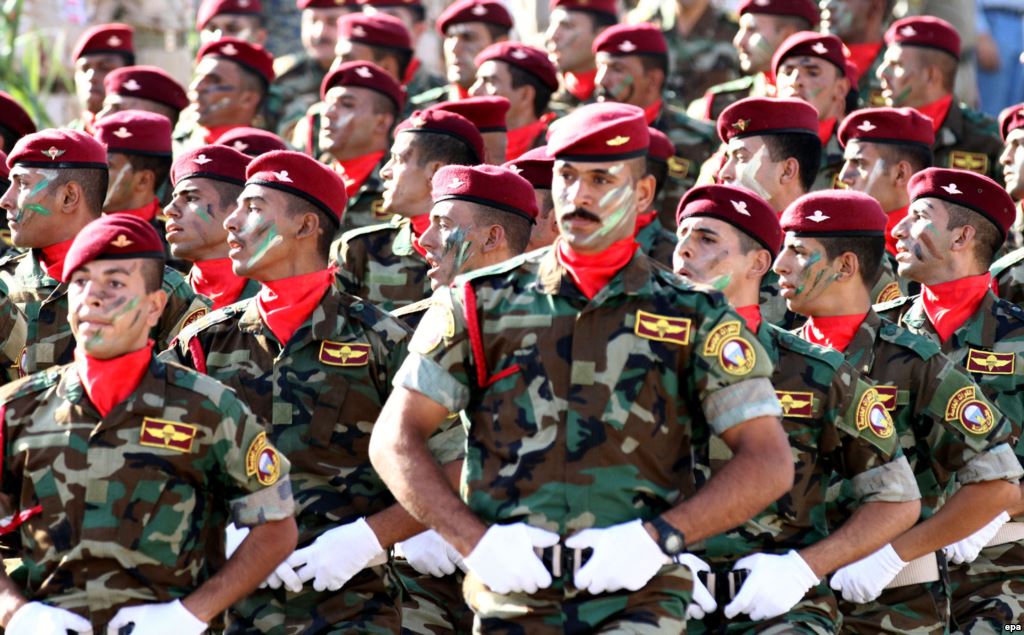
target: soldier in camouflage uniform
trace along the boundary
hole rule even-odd
[[[922,284],[923,294],[877,306],[878,312],[914,333],[934,338],[948,357],[970,373],[988,400],[998,408],[1014,426],[1012,437],[1018,459],[1024,454],[1019,439],[1024,410],[1019,394],[1022,388],[1020,342],[1024,337],[1024,312],[1017,306],[994,297],[988,267],[1015,216],[1014,203],[993,180],[965,171],[931,168],[915,174],[909,185],[911,199],[910,214],[892,229],[897,242],[899,273]],[[961,632],[991,632],[1001,630],[1003,624],[1024,620],[1024,533],[1020,519],[1023,506],[1019,501],[983,530],[945,549],[955,562],[951,569],[953,625]]]
[[[774,370],[771,379],[783,409],[783,425],[790,439],[797,475],[791,491],[743,526],[705,541],[687,560],[693,568],[707,573],[708,589],[694,595],[706,597],[691,613],[687,632],[778,632],[835,633],[841,622],[836,598],[821,577],[837,567],[869,553],[912,524],[917,512],[917,490],[912,473],[893,436],[893,423],[884,410],[877,392],[837,353],[806,342],[762,320],[757,302],[761,281],[782,245],[782,232],[774,210],[753,193],[732,186],[706,186],[693,189],[679,204],[679,244],[675,256],[676,270],[692,281],[719,286],[763,345]],[[825,495],[831,479],[837,474],[853,480],[856,500],[863,505],[858,516],[841,527],[828,525],[824,516]],[[731,453],[712,443],[709,454],[698,459],[702,474],[715,473]],[[739,613],[749,613],[750,620],[733,620]]]
[[[676,245],[675,234],[662,223],[663,210],[672,204],[670,200],[661,196],[675,160],[675,147],[665,134],[654,128],[649,127],[650,145],[646,160],[647,174],[655,178],[655,196],[653,208],[637,216],[636,240],[640,245],[640,249],[653,260],[667,267],[671,267],[672,255]]]
[[[837,35],[848,49],[848,60],[856,70],[855,74],[859,79],[856,87],[861,107],[880,107],[886,105],[881,92],[881,83],[875,72],[882,62],[884,51],[883,36],[886,22],[891,14],[891,0],[820,0],[822,31]]]
[[[497,0],[455,0],[437,17],[436,28],[442,39],[443,56],[448,84],[448,94],[444,100],[455,101],[467,97],[476,76],[475,57],[491,44],[508,40],[514,24],[513,17],[503,3]],[[421,99],[413,97],[414,107],[421,107]]]
[[[77,343],[75,363],[30,376],[0,391],[0,418],[4,435],[3,488],[6,515],[15,515],[4,531],[17,531],[19,566],[0,578],[6,611],[0,618],[8,635],[118,632],[133,625],[136,633],[198,634],[234,600],[252,590],[290,552],[296,537],[288,463],[267,440],[264,427],[233,391],[207,377],[155,359],[148,332],[160,316],[165,296],[159,285],[164,250],[153,228],[138,218],[120,215],[104,217],[84,227],[69,250],[63,281],[71,287],[69,320]],[[208,545],[222,533],[228,518],[253,530],[236,557],[225,563]]]
[[[527,251],[531,251],[553,244],[559,233],[551,191],[554,161],[546,152],[546,146],[541,146],[525,153],[515,160],[507,162],[504,165],[530,182],[533,187],[538,211],[536,222],[532,229]]]
[[[1006,190],[1015,202],[1018,208],[1017,216],[1010,230],[1007,242],[1008,252],[993,263],[990,272],[998,286],[998,296],[1020,306],[1024,300],[1024,239],[1020,209],[1020,202],[1024,197],[1024,152],[1021,147],[1024,136],[1024,104],[1018,104],[1005,109],[1000,115],[999,121],[1004,147],[999,159]]]
[[[618,22],[617,3],[613,0],[552,0],[549,24],[544,36],[546,50],[558,69],[561,88],[551,97],[551,109],[560,116],[568,115],[579,106],[593,101],[597,73],[592,46],[594,40],[604,30]]]
[[[46,130],[23,138],[8,157],[13,185],[0,200],[0,206],[15,218],[11,225],[13,242],[27,252],[0,261],[0,278],[10,297],[26,315],[28,322],[27,340],[14,374],[30,373],[72,361],[74,342],[68,323],[68,286],[60,281],[65,254],[78,230],[98,216],[107,188],[106,151],[98,141],[80,131]],[[208,301],[194,293],[180,273],[166,266],[164,270],[163,289],[168,297],[167,304],[152,334],[159,347],[166,346],[184,325],[207,313]]]
[[[133,29],[128,25],[117,23],[97,25],[85,31],[80,37],[72,54],[76,95],[81,109],[80,118],[69,123],[67,127],[92,133],[92,125],[102,108],[105,96],[104,80],[108,73],[118,68],[133,65],[135,61],[133,39]]]
[[[7,220],[5,215],[0,223],[0,260],[8,256],[17,254],[17,250],[12,243],[10,236],[10,231],[7,227]],[[7,154],[0,149],[0,196],[6,193],[11,184],[9,177],[9,169],[7,166]]]
[[[693,581],[689,570],[668,560],[695,542],[743,521],[788,488],[792,474],[764,352],[719,295],[692,288],[636,251],[632,236],[637,212],[651,205],[654,179],[643,174],[648,137],[642,109],[620,103],[583,106],[555,129],[548,147],[556,159],[553,187],[562,236],[555,245],[458,278],[451,288],[439,288],[410,345],[411,354],[400,371],[371,443],[372,460],[401,502],[463,553],[468,572],[464,590],[479,632],[682,632]],[[468,447],[459,500],[426,451],[424,439],[452,412],[466,409]],[[738,453],[725,471],[757,469],[762,487],[739,490],[714,477],[697,492],[690,452],[704,454],[712,431]]]
[[[430,294],[428,266],[418,240],[429,224],[430,196],[430,181],[437,170],[446,165],[475,165],[482,162],[483,141],[475,126],[462,116],[438,109],[415,113],[397,127],[389,159],[380,173],[385,178],[382,212],[393,215],[391,222],[349,231],[331,246],[331,260],[337,264],[342,285],[345,290],[386,311],[390,311],[423,299]]]

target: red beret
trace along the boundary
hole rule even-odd
[[[503,62],[516,67],[534,77],[544,85],[553,91],[558,90],[557,70],[544,51],[521,43],[504,41],[492,44],[483,50],[475,59],[475,63],[478,68],[485,62],[491,60]]]
[[[835,65],[842,75],[846,75],[847,60],[844,54],[844,44],[837,36],[810,31],[801,31],[788,36],[776,50],[772,62],[772,68],[776,75],[783,61],[788,57],[801,56],[809,56],[823,59]]]
[[[165,260],[164,246],[154,227],[148,222],[134,215],[117,213],[103,215],[85,226],[77,234],[65,258],[63,270],[63,282],[68,282],[74,272],[84,265],[96,260],[143,259]]]
[[[135,30],[127,24],[115,23],[107,23],[94,26],[86,30],[79,39],[76,45],[72,56],[72,60],[78,60],[81,56],[89,54],[117,54],[127,57],[134,57],[133,35]]]
[[[818,5],[811,0],[741,0],[737,8],[737,15],[741,16],[746,13],[799,17],[804,19],[808,22],[811,29],[816,28],[820,20],[820,11]]]
[[[1005,142],[1010,132],[1018,128],[1024,127],[1024,103],[1006,107],[999,115],[999,125],[1002,140]]]
[[[973,210],[991,221],[999,230],[1004,240],[1010,227],[1016,218],[1016,208],[1010,196],[1003,188],[990,178],[970,171],[941,168],[929,168],[915,174],[908,184],[908,191],[912,202],[922,198],[935,198]]]
[[[114,113],[97,120],[94,125],[96,138],[107,147],[108,152],[160,157],[170,157],[172,153],[172,125],[169,119],[163,115],[141,110],[126,110]]]
[[[8,154],[7,164],[10,169],[19,164],[31,167],[81,169],[79,168],[98,168],[107,169],[107,155],[105,147],[97,140],[87,133],[69,129],[54,129],[50,128],[22,137]]]
[[[360,5],[357,0],[296,0],[296,7],[301,10],[310,9],[324,9],[350,7],[351,8],[358,8]]]
[[[416,6],[421,7],[423,6],[421,0],[356,0],[361,5],[367,5],[375,7],[387,7]]]
[[[236,63],[264,80],[268,85],[273,82],[275,75],[273,68],[273,57],[262,47],[237,38],[225,37],[208,43],[201,47],[196,58],[197,62],[208,55],[223,58]]]
[[[246,169],[246,184],[258,184],[287,193],[309,202],[339,224],[347,205],[347,196],[344,182],[335,171],[305,154],[291,151],[277,151],[267,153],[253,159]]]
[[[593,40],[592,49],[594,53],[603,52],[613,55],[667,55],[667,44],[664,36],[659,28],[649,23],[639,23],[637,24],[616,24],[605,29]]]
[[[431,106],[426,110],[437,109],[443,110],[461,115],[474,124],[481,133],[507,132],[506,115],[510,107],[510,102],[507,98],[499,96],[480,96],[467,98],[457,101],[444,102]]]
[[[599,13],[607,15],[617,19],[618,15],[617,4],[616,0],[551,0],[549,4],[549,9],[561,8],[567,11],[583,11],[593,13]]]
[[[844,119],[838,130],[838,139],[841,146],[845,147],[849,140],[856,139],[876,143],[911,145],[916,144],[930,149],[934,143],[935,135],[931,118],[912,108],[893,108],[882,107],[861,109],[853,112]]]
[[[205,178],[222,181],[241,186],[246,182],[246,168],[253,159],[248,155],[242,153],[228,146],[219,144],[204,146],[188,151],[177,158],[172,166],[170,173],[171,184],[176,186],[178,182],[188,178]]]
[[[652,127],[648,127],[648,132],[650,137],[648,153],[647,152],[648,159],[652,159],[664,163],[675,155],[675,146],[667,136],[659,130]]]
[[[780,224],[783,231],[804,235],[831,237],[869,236],[884,236],[887,223],[887,216],[876,199],[863,193],[850,190],[822,190],[803,195],[788,206],[780,216]]]
[[[15,136],[20,137],[36,132],[37,129],[35,124],[27,112],[12,96],[5,92],[0,91],[0,126],[7,129],[12,132]]]
[[[475,155],[476,161],[481,162],[484,155],[484,146],[481,134],[474,124],[463,116],[447,110],[435,108],[415,112],[395,128],[395,135],[402,132],[415,133],[431,133],[449,136],[457,139],[464,143]]]
[[[326,75],[322,82],[320,91],[321,99],[325,99],[328,91],[335,86],[348,86],[359,87],[375,91],[387,97],[395,106],[397,114],[401,112],[404,106],[404,91],[401,85],[387,72],[375,64],[364,61],[345,62]]]
[[[227,14],[260,16],[262,12],[262,5],[261,0],[202,0],[197,12],[196,25],[197,30],[203,30],[209,21],[215,16]]]
[[[0,179],[7,181],[9,186],[9,176],[10,170],[7,165],[7,154],[0,149]]]
[[[289,149],[288,145],[277,135],[268,131],[252,127],[242,126],[230,130],[217,139],[216,144],[230,147],[251,157],[258,156],[268,152]]]
[[[185,90],[181,85],[162,69],[154,66],[127,66],[113,70],[104,78],[105,93],[150,100],[168,106],[177,111],[183,110],[189,103]]]
[[[534,188],[550,190],[552,186],[554,158],[547,154],[546,146],[540,146],[524,153],[515,159],[504,163],[503,166],[517,173],[531,183]]]
[[[503,4],[498,0],[456,0],[443,11],[436,21],[436,27],[443,36],[449,26],[460,23],[479,22],[495,25],[510,30],[513,25],[513,18]]]
[[[709,185],[691,188],[681,200],[677,208],[676,217],[677,224],[690,217],[711,217],[727,222],[748,235],[770,251],[773,256],[778,255],[783,243],[783,234],[776,212],[760,197],[744,188],[727,185]]]
[[[649,147],[649,133],[643,110],[633,105],[613,102],[602,102],[581,106],[562,119],[552,128],[547,144],[548,152],[557,159],[597,162],[621,160],[646,155]]]
[[[338,17],[338,38],[371,46],[388,48],[406,51],[412,50],[412,40],[407,28],[401,20],[390,15],[382,13],[369,14],[361,13],[352,13]]]
[[[447,200],[464,200],[520,216],[534,223],[538,212],[533,186],[525,178],[505,167],[490,165],[469,166],[457,165],[444,166],[434,174],[432,181],[432,199],[435,204]]]
[[[913,16],[894,21],[885,34],[885,43],[889,45],[894,44],[918,46],[939,50],[959,59],[961,42],[959,35],[953,26],[944,20],[930,16]]]
[[[770,98],[751,97],[740,100],[726,108],[720,115],[717,124],[718,135],[724,143],[730,139],[769,134],[781,134],[804,133],[818,135],[818,114],[816,109],[805,101],[798,99]]]

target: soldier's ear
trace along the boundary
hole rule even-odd
[[[773,258],[770,252],[764,249],[752,251],[753,256],[749,261],[750,266],[747,272],[747,279],[761,279],[771,270],[773,263]]]
[[[652,207],[655,195],[656,185],[656,181],[653,175],[648,174],[639,179],[636,184],[637,214],[644,213]]]
[[[168,294],[162,289],[157,290],[146,294],[147,309],[145,317],[148,327],[153,328],[158,324],[168,300]]]
[[[60,212],[68,214],[72,214],[76,212],[81,204],[85,201],[85,194],[81,185],[78,181],[71,180],[59,186],[62,190],[58,193],[57,200],[60,207]]]
[[[840,281],[846,281],[858,276],[860,267],[858,257],[852,252],[844,252],[837,258],[835,278]]]
[[[964,225],[951,229],[951,237],[950,250],[954,252],[969,250],[973,253],[973,246],[974,242],[977,238],[977,232],[975,227],[969,223]]]

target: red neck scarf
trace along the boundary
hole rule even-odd
[[[660,114],[662,107],[662,99],[660,98],[644,109],[645,120],[650,127]]]
[[[991,273],[980,274],[929,286],[922,284],[922,302],[926,315],[944,343],[977,310],[990,286]]]
[[[147,222],[153,221],[160,209],[159,200],[154,196],[153,200],[139,208],[124,210],[118,210],[112,213],[125,214],[135,216]]]
[[[331,284],[335,272],[332,267],[316,272],[265,282],[257,295],[257,309],[264,323],[282,345],[286,344],[295,332],[310,316]]]
[[[827,144],[832,135],[836,125],[836,118],[832,117],[819,122],[819,128],[818,135],[823,147]]]
[[[539,135],[543,133],[547,126],[555,117],[555,113],[546,113],[535,121],[524,126],[514,129],[508,131],[507,136],[506,161],[511,161],[517,158],[530,149]]]
[[[628,264],[639,245],[631,236],[612,244],[601,253],[590,255],[580,254],[572,250],[564,240],[557,240],[556,256],[558,260],[567,270],[579,288],[588,299],[592,299],[607,284],[617,272]]]
[[[580,73],[567,72],[563,74],[565,88],[568,92],[581,101],[586,101],[591,97],[595,89],[597,69],[594,69]]]
[[[426,250],[420,246],[419,239],[430,226],[430,218],[429,214],[423,214],[418,216],[413,217],[410,219],[414,236],[412,242],[413,247],[421,256],[426,257]]]
[[[952,93],[929,104],[916,108],[920,113],[932,118],[933,130],[937,133],[944,121],[952,104]]]
[[[357,192],[384,155],[384,150],[373,152],[352,159],[334,162],[334,168],[345,184],[347,196],[351,199]]]
[[[654,221],[657,216],[657,210],[653,210],[646,213],[638,214],[635,228],[634,235],[638,234],[643,229]]]
[[[412,81],[421,64],[417,58],[413,57],[407,66],[405,74],[401,81],[402,86],[405,87]]]
[[[802,337],[807,341],[843,352],[847,347],[868,313],[861,314],[834,316],[817,316],[809,317],[802,330]]]
[[[896,249],[896,240],[892,235],[892,231],[897,224],[907,215],[909,205],[896,210],[887,212],[887,220],[885,232],[886,249],[891,255],[895,256],[897,252]]]
[[[751,332],[756,334],[760,326],[762,319],[759,305],[755,304],[736,308],[735,307],[736,312],[743,318],[747,327]]]
[[[135,351],[110,359],[97,359],[90,356],[80,347],[76,347],[74,354],[75,365],[85,391],[89,399],[103,417],[107,416],[115,406],[124,401],[139,385],[150,363],[155,341],[149,340],[145,346]]]
[[[66,256],[73,242],[73,238],[65,241],[39,249],[40,258],[47,272],[47,275],[56,280],[62,280],[63,267]]]
[[[199,127],[203,135],[203,140],[206,145],[214,144],[222,136],[229,131],[242,126],[235,124],[210,127]]]
[[[469,97],[470,97],[469,90],[460,85],[456,84],[452,86],[455,88],[457,97],[456,96],[456,101],[460,101]]]
[[[246,284],[248,279],[234,275],[230,258],[215,259],[195,262],[189,276],[189,281],[194,291],[209,298],[213,301],[213,309],[218,309],[233,303],[237,300]]]
[[[877,42],[854,44],[846,44],[849,54],[846,58],[857,68],[857,77],[863,77],[866,72],[869,71],[873,62],[877,57],[883,45],[882,41]]]

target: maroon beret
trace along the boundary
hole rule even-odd
[[[338,38],[371,46],[388,48],[405,51],[412,51],[412,40],[408,29],[401,20],[390,15],[382,13],[367,14],[363,13],[352,13],[338,17]]]
[[[257,184],[284,192],[309,202],[339,224],[347,205],[347,198],[345,184],[341,177],[332,169],[303,153],[290,151],[276,151],[267,153],[253,159],[246,169],[246,184]]]
[[[547,144],[548,152],[557,159],[597,162],[621,160],[646,155],[649,147],[649,133],[643,110],[636,106],[614,102],[602,102],[581,106],[558,122],[551,131]]]
[[[503,62],[516,67],[534,77],[544,85],[553,91],[557,90],[559,85],[556,68],[545,52],[535,47],[517,42],[502,41],[491,45],[484,49],[475,59],[475,63],[478,68],[485,62],[491,60]]]
[[[561,8],[567,11],[581,11],[604,14],[617,19],[618,15],[617,4],[616,0],[551,0],[549,4],[549,9]]]
[[[154,66],[140,66],[121,67],[112,71],[105,77],[104,86],[106,94],[115,94],[123,96],[145,99],[165,105],[177,111],[183,110],[189,103],[185,90],[180,84],[162,69]]]
[[[246,182],[246,168],[253,158],[226,145],[215,144],[204,146],[188,151],[177,158],[171,167],[170,176],[171,183],[176,186],[178,182],[188,178],[204,178],[222,181],[241,186]]]
[[[913,16],[894,21],[885,34],[885,41],[886,45],[897,44],[904,46],[910,45],[935,49],[951,55],[959,59],[961,48],[960,36],[952,25],[944,20],[930,16]]]
[[[507,98],[499,96],[479,96],[477,97],[469,97],[456,101],[444,102],[431,106],[426,110],[437,109],[443,110],[461,115],[474,124],[481,133],[507,132],[506,116],[510,106],[510,102]]]
[[[10,170],[7,164],[7,155],[4,151],[0,150],[0,179],[4,180],[9,182],[9,176]]]
[[[108,152],[160,157],[170,157],[172,153],[172,124],[166,116],[146,111],[134,110],[123,110],[99,119],[94,124],[94,136],[106,146]]]
[[[165,260],[164,246],[154,227],[148,222],[134,215],[117,213],[104,215],[88,224],[80,230],[74,239],[65,258],[63,270],[63,282],[68,282],[74,272],[84,265],[97,260],[142,259]]]
[[[1018,128],[1024,127],[1024,103],[1008,106],[999,114],[999,123],[1001,138],[1005,142],[1009,133]]]
[[[22,137],[9,152],[6,163],[10,169],[19,164],[31,167],[76,169],[83,168],[107,168],[107,155],[105,147],[92,136],[84,132],[68,129],[54,129],[50,128]]]
[[[350,7],[351,8],[358,8],[361,4],[356,0],[296,0],[296,7],[301,10],[310,9],[324,9]]]
[[[741,16],[746,13],[798,17],[805,19],[809,24],[810,28],[816,28],[820,20],[820,11],[818,5],[811,0],[741,0],[737,8],[737,15]]]
[[[436,27],[443,36],[449,26],[460,23],[479,22],[495,25],[510,30],[513,25],[513,18],[503,4],[498,0],[456,0],[443,11],[436,21]]]
[[[780,226],[777,213],[760,197],[744,188],[727,185],[706,185],[690,189],[681,200],[677,208],[676,217],[677,224],[690,217],[711,217],[727,222],[748,235],[767,249],[774,256],[778,254],[783,244],[783,232]]]
[[[806,56],[821,58],[835,65],[842,75],[846,75],[847,60],[844,54],[844,44],[837,36],[810,31],[799,31],[786,38],[776,50],[772,62],[772,69],[778,76],[778,70],[784,60],[789,57]]]
[[[374,7],[408,7],[412,6],[423,7],[422,0],[355,0],[361,5],[366,5]]]
[[[648,153],[647,154],[648,158],[665,163],[675,155],[675,146],[667,136],[662,132],[652,127],[648,127],[648,132],[650,137]]]
[[[930,149],[934,143],[935,135],[931,118],[912,108],[894,108],[881,107],[855,110],[843,120],[838,131],[838,139],[841,146],[845,147],[849,140],[858,139],[874,143],[879,143],[923,146]]]
[[[818,112],[813,106],[799,99],[750,97],[736,102],[721,112],[717,124],[718,135],[724,143],[730,139],[769,134],[807,133],[818,137]]]
[[[230,147],[251,157],[258,156],[268,152],[289,149],[288,145],[277,135],[268,131],[252,127],[242,126],[230,130],[217,139],[216,144]]]
[[[530,182],[534,188],[550,190],[552,186],[554,158],[547,154],[546,146],[540,146],[524,153],[515,159],[504,163],[503,166],[515,172]]]
[[[202,0],[197,12],[196,28],[201,31],[214,16],[227,14],[234,15],[246,15],[259,16],[263,13],[261,0]]]
[[[616,24],[605,29],[593,40],[592,49],[594,53],[603,52],[613,55],[667,55],[667,44],[664,36],[659,28],[649,23],[639,23],[637,24]]]
[[[404,106],[404,89],[390,74],[375,64],[364,61],[345,62],[328,73],[323,79],[320,90],[321,99],[325,99],[328,91],[335,86],[350,86],[364,88],[378,92],[388,98],[395,106],[397,112],[401,113]]]
[[[27,112],[12,96],[5,92],[0,91],[0,126],[7,129],[12,132],[15,136],[20,137],[36,132],[37,129],[35,124]]]
[[[78,60],[81,56],[89,54],[118,54],[124,56],[134,56],[133,36],[135,31],[130,25],[118,23],[109,23],[94,26],[88,29],[82,34],[77,42],[72,56],[72,60]]]
[[[539,214],[532,184],[523,177],[508,168],[486,164],[477,166],[449,165],[441,168],[434,175],[432,181],[432,199],[435,204],[447,200],[464,200],[520,216],[534,223]]]
[[[990,178],[970,171],[942,168],[929,168],[915,174],[908,184],[908,191],[912,202],[924,198],[935,198],[973,210],[991,221],[999,230],[1004,240],[1010,227],[1016,218],[1016,208],[1009,194],[998,184]]]
[[[484,146],[481,134],[475,125],[463,116],[447,110],[436,108],[414,112],[396,127],[395,134],[403,132],[412,133],[430,133],[444,135],[460,140],[474,153],[477,161],[481,162],[484,155]]]
[[[236,63],[264,80],[268,85],[273,82],[275,75],[273,68],[273,56],[262,47],[237,38],[225,37],[208,43],[201,47],[196,58],[197,62],[208,55],[223,58]]]
[[[864,236],[885,236],[887,217],[876,199],[863,193],[850,190],[822,190],[803,195],[788,206],[781,215],[780,222],[783,231],[804,235],[831,237]]]

